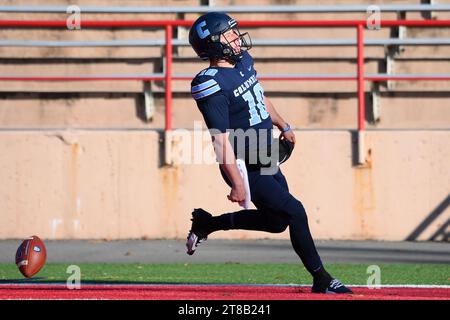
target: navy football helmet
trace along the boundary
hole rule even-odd
[[[237,63],[242,57],[243,51],[251,48],[251,40],[248,33],[241,34],[239,31],[237,22],[226,14],[219,12],[209,12],[198,18],[191,27],[189,34],[189,42],[199,57],[204,60],[212,58],[221,59],[227,59]],[[236,51],[231,43],[224,37],[221,36],[229,30],[233,30],[237,36],[235,40],[231,41],[239,44],[240,50]]]

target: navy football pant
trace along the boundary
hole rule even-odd
[[[272,233],[281,233],[289,226],[290,237],[293,248],[305,266],[308,271],[312,274],[323,266],[316,248],[309,229],[307,215],[302,203],[290,194],[286,180],[280,169],[275,175],[261,175],[260,170],[249,170],[248,175],[252,201],[257,210],[245,210],[224,214],[218,217],[214,218],[220,224],[216,224],[216,230],[242,229],[247,230],[264,231]],[[225,174],[221,171],[223,177],[227,184],[231,186],[229,181]]]

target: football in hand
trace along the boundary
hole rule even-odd
[[[46,260],[46,249],[44,244],[41,239],[37,236],[32,236],[32,237],[25,239],[18,248],[16,253],[15,262],[20,271],[26,278],[30,278],[37,274],[42,268],[45,264]]]

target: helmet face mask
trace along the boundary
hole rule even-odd
[[[251,39],[248,33],[241,34],[237,27],[233,27],[223,32],[218,36],[219,40],[214,40],[219,41],[222,46],[222,57],[217,58],[222,58],[229,59],[235,62],[239,61],[242,55],[242,52],[251,48]],[[211,41],[214,41],[213,39],[217,39],[217,35],[211,36]]]
[[[226,14],[217,12],[210,12],[197,19],[192,26],[189,33],[189,42],[200,58],[204,60],[211,59],[225,59],[235,63],[241,60],[243,51],[251,49],[251,39],[248,33],[241,34],[237,26],[237,22]]]

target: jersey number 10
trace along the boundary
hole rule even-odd
[[[267,112],[266,107],[264,103],[264,91],[262,86],[257,82],[253,88],[253,95],[251,90],[245,92],[242,96],[244,100],[248,102],[250,117],[249,122],[250,120],[250,126],[256,125],[269,117],[269,113]],[[257,109],[259,109],[259,114],[257,110]],[[256,101],[255,99],[256,96]]]

